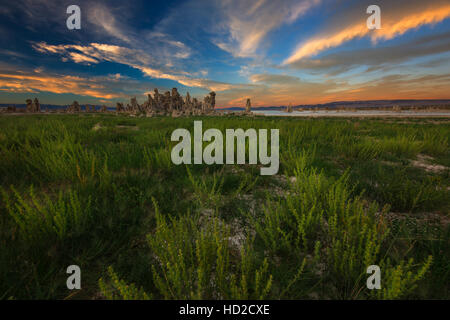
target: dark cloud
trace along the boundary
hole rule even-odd
[[[444,53],[450,51],[450,32],[447,32],[439,34],[426,36],[416,40],[405,43],[379,47],[343,51],[336,53],[323,55],[319,58],[313,58],[303,59],[290,65],[291,68],[303,70],[310,70],[320,72],[327,71],[332,74],[336,74],[348,71],[354,67],[363,66],[368,66],[370,71],[377,70],[386,66],[390,66],[408,61],[415,58]]]

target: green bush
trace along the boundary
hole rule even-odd
[[[64,193],[60,191],[56,199],[51,199],[48,195],[44,195],[43,199],[39,199],[31,186],[25,198],[13,187],[11,187],[12,195],[8,195],[2,188],[2,195],[5,202],[7,211],[14,220],[20,231],[22,238],[30,242],[37,242],[49,239],[63,239],[79,235],[86,231],[86,227],[91,221],[91,215],[90,208],[91,202],[89,199],[86,203],[82,203],[75,192],[71,191]]]
[[[251,244],[247,243],[240,251],[239,256],[232,256],[229,242],[230,230],[216,218],[204,221],[199,225],[198,217],[187,215],[177,218],[168,219],[161,214],[155,204],[157,224],[155,233],[148,235],[147,239],[155,261],[152,267],[155,285],[160,295],[166,299],[263,299],[269,294],[271,286],[271,277],[268,273],[268,263],[266,259],[259,266],[252,254]]]

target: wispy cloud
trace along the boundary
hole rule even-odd
[[[316,55],[321,52],[330,48],[337,47],[344,43],[356,38],[361,38],[369,35],[374,43],[379,40],[388,40],[403,34],[410,30],[417,28],[424,25],[434,24],[450,17],[450,5],[446,2],[439,1],[429,2],[420,2],[412,4],[407,1],[396,1],[397,6],[390,11],[382,9],[382,13],[386,13],[382,18],[382,29],[378,30],[369,30],[366,25],[365,21],[366,17],[361,10],[356,16],[350,18],[342,19],[343,26],[338,27],[337,32],[335,25],[332,30],[326,31],[323,35],[310,39],[300,45],[282,64],[290,64],[310,56]],[[348,21],[354,21],[354,23],[349,25],[345,23]]]
[[[10,68],[6,65],[0,64],[0,92],[19,93],[36,93],[71,94],[83,97],[85,101],[100,101],[111,102],[128,98],[134,96],[141,97],[147,89],[156,86],[151,82],[138,81],[118,73],[102,76],[82,75],[69,75],[61,74],[49,71],[41,67],[33,70],[33,71],[15,68]],[[163,87],[162,89],[168,89]]]
[[[107,79],[103,78],[86,78],[74,76],[57,76],[37,74],[10,74],[0,73],[0,91],[15,92],[47,92],[61,94],[68,93],[105,99],[111,99],[123,97],[123,94],[119,94],[116,92],[109,92],[107,85]]]
[[[123,64],[139,70],[151,78],[172,80],[188,87],[194,87],[203,88],[216,91],[222,91],[230,89],[234,85],[206,79],[191,77],[186,72],[180,71],[172,71],[150,66],[156,63],[155,59],[149,54],[139,49],[131,49],[119,46],[113,45],[94,43],[85,46],[79,45],[51,45],[44,42],[33,43],[34,50],[44,53],[58,54],[65,59],[69,59],[76,63],[95,64],[106,61]]]
[[[290,69],[308,70],[321,73],[336,74],[346,72],[353,68],[361,66],[365,66],[371,71],[386,67],[391,68],[393,64],[397,65],[400,63],[407,62],[413,59],[435,55],[443,54],[449,51],[450,45],[450,32],[441,33],[425,36],[400,44],[393,44],[371,48],[363,48],[352,50],[345,50],[335,53],[325,54],[318,58],[304,58],[289,65]]]
[[[311,8],[321,2],[320,0],[303,0],[299,1],[287,0],[261,0],[255,1],[232,0],[222,2],[221,10],[223,11],[224,17],[223,25],[226,37],[221,36],[215,40],[215,44],[222,49],[232,54],[237,57],[254,57],[261,44],[270,32],[283,24],[292,22],[305,13]]]
[[[115,38],[119,39],[127,43],[132,43],[134,38],[130,35],[131,31],[127,29],[126,25],[123,24],[117,21],[116,16],[111,12],[109,7],[105,4],[96,3],[98,4],[91,4],[89,9],[87,11],[87,16],[90,23],[98,27],[100,32],[104,35],[104,32]]]

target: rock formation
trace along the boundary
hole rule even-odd
[[[123,104],[118,102],[117,104],[116,102],[116,112],[124,112],[125,110],[124,106],[123,105]]]
[[[160,102],[161,98],[161,94],[160,96],[158,89],[156,87],[154,90],[154,100],[156,105],[159,105],[161,101]]]
[[[150,94],[148,94],[148,98],[146,102],[142,105],[142,109],[145,114],[153,114],[155,111],[155,104],[154,100]]]
[[[184,103],[183,99],[179,93],[178,94],[177,88],[173,88],[172,91],[171,98],[171,102],[170,109],[173,110],[179,111],[183,110]]]
[[[214,111],[215,105],[215,99],[216,93],[214,92],[210,92],[209,95],[204,98],[203,106],[202,111],[205,113],[210,113]]]
[[[33,104],[31,99],[27,99],[26,102],[26,112],[33,112]]]
[[[148,94],[148,99],[141,105],[138,104],[135,98],[132,99],[131,104],[127,106],[126,111],[134,114],[138,112],[142,114],[152,115],[156,114],[163,115],[171,115],[175,116],[188,115],[196,115],[213,113],[215,108],[215,92],[212,92],[204,98],[203,102],[198,101],[196,98],[192,98],[188,92],[184,98],[180,95],[176,87],[170,91],[166,91],[163,95],[159,93],[158,89],[155,89],[153,95]]]
[[[41,110],[40,104],[38,99],[36,97],[34,100],[34,112],[40,112]]]
[[[287,114],[288,113],[292,113],[293,112],[293,108],[291,103],[290,102],[286,109]]]
[[[77,101],[74,101],[66,110],[66,112],[71,113],[77,113],[81,111],[81,107]]]
[[[247,99],[245,110],[246,113],[251,113],[251,100],[249,99]]]
[[[187,92],[186,97],[184,103],[186,113],[187,111],[190,115],[192,113],[193,109],[193,105],[190,94],[188,93],[190,92]]]
[[[171,99],[170,91],[166,91],[162,97],[163,101],[162,105],[164,113],[165,112],[170,114],[172,110],[171,109],[171,104],[172,106]]]
[[[143,111],[141,106],[138,103],[136,97],[132,97],[130,101],[130,104],[127,104],[127,111],[132,113],[133,114],[137,114],[135,113],[141,112]]]
[[[129,103],[124,106],[124,103],[116,102],[116,113],[127,113],[131,115],[147,116],[162,115],[167,115],[175,117],[186,115],[208,115],[218,113],[215,109],[216,103],[216,92],[211,92],[201,100],[192,97],[188,91],[184,98],[175,87],[171,91],[167,91],[162,94],[155,88],[153,94],[149,93],[146,100],[140,105],[136,97],[131,98]],[[41,108],[38,99],[27,99],[26,112],[39,112]],[[97,111],[95,105],[85,105],[85,112],[108,112],[107,106],[103,105]],[[72,113],[76,113],[81,112],[81,107],[76,100],[71,105],[66,108],[65,112]],[[251,114],[251,104],[250,99],[247,99],[246,111],[242,114]]]
[[[34,113],[35,112],[40,112],[41,109],[39,101],[36,97],[33,102],[31,99],[27,99],[26,102],[26,112]]]

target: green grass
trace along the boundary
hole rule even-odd
[[[430,164],[450,166],[450,126],[446,123],[434,124],[428,121],[320,119],[246,117],[136,118],[99,114],[93,115],[58,115],[0,116],[0,299],[308,299],[450,299],[450,284],[449,170],[427,171],[412,162],[423,156]],[[171,133],[178,128],[186,128],[192,132],[194,119],[203,121],[203,129],[280,129],[280,170],[277,176],[260,176],[259,166],[243,165],[173,165],[171,159]],[[79,265],[82,272],[82,290],[70,292],[66,287],[66,268],[73,264]],[[373,291],[366,289],[366,270],[369,265],[380,265],[382,274],[382,289]]]

